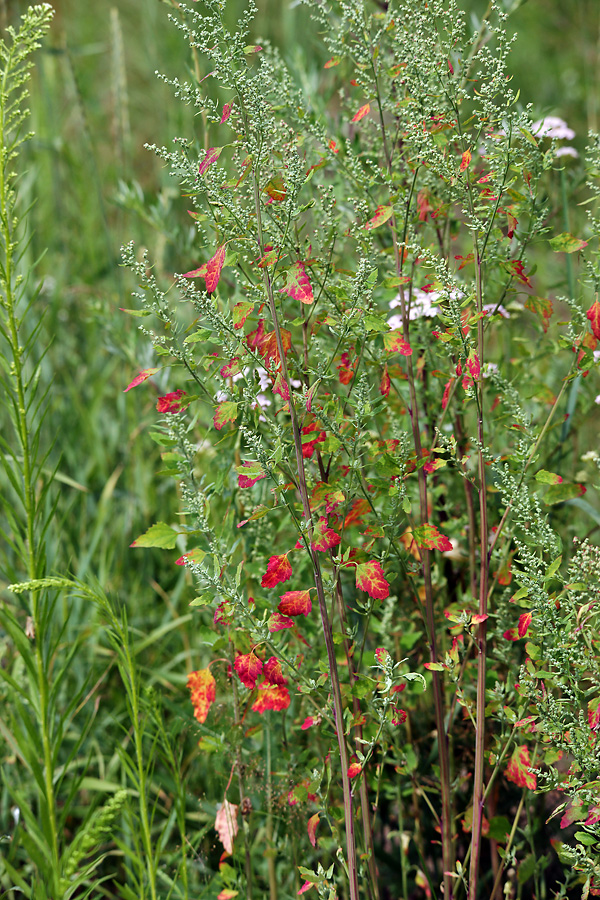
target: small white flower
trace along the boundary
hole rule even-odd
[[[593,353],[594,362],[596,362],[600,361],[600,350],[594,350]]]
[[[428,293],[418,288],[413,291],[409,313],[409,320],[415,320],[419,318],[436,316],[439,312],[439,308],[433,304],[439,295],[439,292],[434,291]],[[388,323],[393,329],[402,327],[401,315],[396,315],[389,318]],[[399,294],[398,297],[389,302],[389,308],[401,307],[401,302]]]
[[[229,393],[226,391],[221,390],[216,393],[215,397],[215,401],[218,403],[229,399]]]
[[[600,394],[598,395],[597,395],[594,402],[596,403],[594,404],[600,405]]]
[[[548,116],[534,123],[532,129],[532,133],[538,137],[545,137],[559,139],[567,139],[571,140],[575,137],[575,133],[567,124],[563,119],[555,116]]]

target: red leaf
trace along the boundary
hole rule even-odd
[[[273,387],[273,393],[276,393],[280,395],[285,402],[289,401],[290,397],[289,388],[287,383],[281,374],[282,373],[278,373]]]
[[[317,508],[324,503],[326,504],[326,513],[328,514],[332,512],[345,501],[345,496],[341,490],[325,482],[318,482],[313,489],[311,496],[311,505],[313,509]]]
[[[277,344],[276,332],[272,331],[264,335],[258,344],[258,350],[261,356],[267,361],[272,359],[277,367],[281,364],[279,350]],[[284,353],[286,356],[291,347],[291,333],[288,329],[281,328],[281,338]]]
[[[184,273],[182,277],[190,278],[203,277],[205,278],[207,274],[207,263],[203,263],[200,267],[194,270]]]
[[[285,185],[282,177],[280,174],[276,174],[265,186],[263,189],[273,201],[281,202],[285,199],[286,193]]]
[[[586,316],[590,322],[591,328],[594,335],[600,341],[600,303],[597,299],[592,305],[586,314]]]
[[[280,711],[288,708],[291,702],[289,691],[287,687],[279,685],[271,685],[265,682],[260,686],[258,697],[252,707],[253,710],[261,714],[268,710]]]
[[[271,614],[267,622],[267,626],[270,633],[274,633],[286,629],[292,628],[294,625],[293,619],[286,617],[277,612]]]
[[[592,731],[598,731],[600,728],[600,696],[588,702],[588,720],[589,726]]]
[[[270,588],[274,587],[279,583],[284,582],[290,579],[292,574],[292,567],[288,560],[287,555],[273,556],[269,559],[266,573],[262,576],[261,585],[263,587]]]
[[[471,151],[467,149],[462,155],[460,167],[460,172],[464,172],[468,167],[471,161],[472,157]]]
[[[408,343],[404,339],[400,330],[393,330],[388,332],[384,333],[383,338],[384,347],[387,352],[400,352],[403,356],[408,356],[412,355],[412,349]]]
[[[383,375],[382,375],[379,387],[380,392],[383,396],[388,397],[390,393],[391,385],[391,380],[388,371],[387,363],[386,362],[384,369]]]
[[[393,216],[394,210],[391,205],[379,205],[376,210],[374,215],[364,226],[366,230],[372,230],[380,226],[389,220]]]
[[[344,530],[352,524],[362,524],[363,517],[371,511],[371,508],[368,501],[364,498],[358,498],[353,503],[348,514],[346,516],[344,522]]]
[[[375,560],[370,561],[356,566],[356,587],[367,592],[372,597],[378,599],[384,599],[388,597],[390,592],[390,586],[384,576],[382,567],[379,562]]]
[[[529,279],[524,270],[524,265],[522,261],[518,260],[512,260],[509,264],[509,268],[511,269],[514,276],[522,283],[531,288],[533,287]]]
[[[226,249],[225,245],[220,245],[215,254],[206,264],[206,274],[205,278],[206,284],[206,289],[210,294],[216,290],[224,263],[225,259],[225,253]]]
[[[302,886],[297,893],[299,895],[304,893],[314,886],[314,882],[306,881]]]
[[[425,221],[428,214],[432,211],[433,207],[430,205],[429,198],[429,192],[425,189],[421,189],[418,193],[417,197],[418,221]]]
[[[278,611],[285,616],[290,616],[307,615],[311,612],[312,606],[309,589],[302,591],[289,591],[280,596],[281,601],[278,606]]]
[[[467,358],[466,363],[468,369],[474,379],[480,378],[479,377],[481,369],[479,357],[475,351],[471,350]]]
[[[175,414],[181,410],[183,404],[179,402],[181,397],[187,393],[180,389],[158,398],[156,409],[161,413],[166,413]]]
[[[361,107],[353,117],[350,122],[357,122],[361,120],[365,116],[369,113],[370,109],[370,103],[367,103]]]
[[[503,633],[503,637],[507,640],[511,641],[515,641],[519,639],[519,636],[516,629],[512,628],[507,630]]]
[[[338,154],[339,152],[339,148],[338,148],[335,140],[334,139],[330,139],[329,144],[329,148],[334,154]]]
[[[316,830],[320,821],[320,817],[319,813],[315,813],[308,821],[308,827],[307,825],[308,835],[309,839],[312,846],[316,848],[317,845]]]
[[[228,119],[230,117],[233,106],[233,101],[224,105],[223,110],[222,117],[219,124],[224,124]]]
[[[351,780],[356,777],[361,773],[362,769],[362,765],[357,762],[351,764],[348,768],[348,776]]]
[[[320,716],[312,717],[314,716],[308,716],[304,721],[301,726],[301,730],[307,730],[312,727],[316,725],[320,724],[321,718]]]
[[[137,376],[130,383],[124,390],[123,392],[128,392],[128,391],[142,383],[149,378],[159,370],[159,368],[150,368],[145,370],[141,370]]]
[[[325,63],[324,68],[327,69],[331,68],[340,64],[341,58],[336,56],[331,58]]]
[[[249,654],[237,656],[234,663],[234,667],[240,679],[244,685],[250,689],[254,689],[256,685],[256,680],[261,674],[263,670],[263,662],[252,652]]]
[[[390,665],[391,660],[391,656],[388,650],[384,648],[377,648],[375,651],[375,657],[378,663],[382,666]]]
[[[232,377],[240,373],[241,369],[240,362],[239,358],[233,358],[226,364],[220,369],[220,373],[221,377],[225,378]]]
[[[223,148],[221,147],[212,147],[207,150],[203,161],[199,165],[199,174],[204,175],[212,164],[217,161]]]
[[[237,403],[232,401],[222,401],[217,407],[213,419],[213,423],[215,428],[220,431],[227,422],[234,422],[237,417]]]
[[[265,681],[272,685],[286,686],[288,684],[288,680],[283,675],[280,662],[276,657],[272,656],[264,665],[264,670],[263,672]]]
[[[505,773],[508,780],[522,787],[526,787],[531,790],[535,790],[537,782],[535,773],[528,771],[530,764],[529,752],[527,746],[520,746],[515,748]]]
[[[302,435],[306,435],[311,434],[315,431],[319,433],[311,440],[302,442],[302,454],[303,458],[311,458],[314,453],[316,444],[325,441],[326,435],[324,431],[322,431],[319,423],[314,422],[302,428]]]
[[[259,462],[253,462],[248,461],[242,462],[241,466],[235,468],[238,473],[238,486],[241,488],[250,488],[259,481],[267,477]],[[247,475],[238,470],[245,468],[252,470]]]
[[[418,546],[430,549],[437,549],[441,551],[452,551],[452,545],[449,539],[438,531],[438,529],[434,526],[427,523],[413,529],[413,537]]]
[[[581,821],[585,818],[586,814],[582,806],[581,802],[574,802],[566,810],[560,821],[559,826],[561,828],[567,828],[575,822]]]
[[[519,638],[523,638],[526,635],[533,617],[531,612],[520,614],[518,624],[518,634]]]
[[[210,708],[216,697],[216,682],[208,668],[190,673],[187,680],[187,686],[190,691],[192,704],[194,708],[194,716],[201,724],[205,722]]]
[[[310,281],[305,269],[304,263],[298,261],[288,270],[286,286],[278,291],[281,293],[285,293],[293,299],[298,300],[305,304],[311,304],[315,301]]]
[[[248,316],[252,311],[254,307],[253,303],[249,301],[241,301],[236,303],[232,311],[234,329],[238,329],[243,326]]]
[[[529,296],[525,303],[525,308],[542,317],[544,334],[548,331],[549,324],[553,311],[553,304],[551,299]]]
[[[336,546],[341,542],[341,536],[335,531],[328,527],[327,518],[321,516],[314,528],[313,537],[311,544],[312,549],[323,552]]]

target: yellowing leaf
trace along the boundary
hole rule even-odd
[[[353,122],[357,122],[361,120],[365,116],[369,113],[370,109],[370,103],[367,103],[360,108],[350,121]]]

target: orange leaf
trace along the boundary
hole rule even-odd
[[[159,370],[159,368],[148,368],[150,369],[141,370],[137,376],[130,383],[124,390],[123,392],[128,392],[128,391],[142,383],[149,378]]]
[[[290,579],[292,574],[292,567],[287,558],[287,554],[279,556],[273,556],[269,559],[266,573],[262,576],[261,586],[269,588],[275,587],[278,583],[286,581]]]
[[[451,551],[453,548],[448,538],[439,532],[436,526],[427,523],[413,529],[413,536],[418,546],[430,549],[437,549],[441,551]]]
[[[261,714],[268,710],[281,711],[290,707],[291,700],[288,688],[280,685],[272,685],[267,682],[264,682],[259,688],[258,697],[251,709]]]
[[[307,829],[310,842],[313,847],[317,846],[316,830],[320,821],[320,817],[319,813],[315,813],[308,821]]]
[[[472,157],[471,151],[467,149],[462,155],[460,167],[460,171],[463,172],[467,169],[471,161]]]
[[[209,668],[193,672],[188,675],[187,684],[191,694],[191,699],[194,709],[194,713],[195,717],[201,724],[205,722],[210,708],[215,699],[216,693],[216,682],[209,669]]]
[[[388,597],[390,592],[390,586],[384,576],[382,568],[379,562],[375,560],[370,561],[356,566],[356,587],[367,592],[372,597],[378,599],[384,599]]]
[[[224,263],[225,259],[225,245],[220,245],[215,254],[206,264],[206,274],[205,278],[207,291],[211,293],[216,290]]]
[[[393,330],[388,332],[384,333],[383,338],[384,347],[387,352],[399,352],[403,355],[408,356],[412,355],[412,349],[408,343],[404,339],[400,330]]]
[[[285,616],[290,616],[307,615],[311,612],[312,606],[309,589],[302,591],[289,591],[280,597],[281,601],[278,606],[278,611]]]
[[[348,777],[352,779],[359,775],[362,770],[362,765],[356,762],[351,764],[348,768]]]
[[[529,771],[530,763],[529,752],[527,746],[522,746],[515,748],[505,773],[508,780],[522,787],[526,787],[531,790],[535,790],[537,782],[535,773]]]
[[[369,113],[370,109],[370,103],[367,103],[360,108],[350,121],[353,122],[357,122],[361,120],[365,116]]]
[[[519,638],[523,638],[527,633],[533,617],[531,612],[520,614],[518,624],[518,632]]]

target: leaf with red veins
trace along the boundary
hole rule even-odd
[[[405,341],[400,330],[393,330],[383,334],[383,339],[384,347],[387,352],[399,352],[405,356],[411,356],[413,351],[408,342]]]
[[[238,406],[236,402],[230,401],[222,401],[217,407],[213,418],[213,422],[215,429],[220,431],[226,423],[235,421],[237,417],[237,410]]]
[[[238,329],[243,326],[249,314],[253,311],[254,305],[251,301],[240,301],[234,305],[232,313],[234,329]]]
[[[592,332],[597,339],[600,340],[600,303],[597,299],[587,312],[586,316],[590,322]]]
[[[379,205],[376,209],[375,213],[371,219],[365,224],[365,230],[372,230],[382,225],[386,222],[393,216],[394,212],[393,206],[389,205]]]
[[[281,685],[274,685],[264,682],[259,688],[258,698],[252,706],[252,710],[262,714],[268,710],[279,711],[285,710],[290,706],[291,700],[288,688]]]
[[[328,527],[327,517],[320,517],[313,530],[313,539],[311,542],[312,549],[317,551],[324,552],[337,546],[341,541],[341,536],[332,529]]]
[[[314,422],[302,428],[302,435],[304,436],[319,432],[311,439],[302,441],[302,455],[304,459],[312,457],[317,443],[324,442],[326,438],[325,432],[321,430],[321,426],[318,422]]]
[[[293,619],[282,615],[278,612],[272,613],[267,622],[267,626],[270,633],[275,633],[282,630],[288,629],[293,627],[294,623]]]
[[[469,371],[474,379],[478,379],[481,371],[480,361],[477,353],[473,350],[471,350],[468,356],[466,361],[466,365]]]
[[[208,270],[208,263],[203,263],[200,267],[183,274],[182,277],[189,278],[196,278],[201,277],[206,278]]]
[[[452,545],[449,539],[438,531],[437,527],[427,523],[413,529],[413,537],[418,546],[430,549],[437,549],[441,551],[452,551]]]
[[[227,854],[233,854],[233,841],[238,832],[239,828],[237,821],[238,810],[238,806],[230,803],[226,798],[217,813],[215,821],[215,829],[224,848]]]
[[[384,648],[377,648],[375,651],[375,657],[377,661],[381,666],[385,666],[390,664],[391,660],[391,656],[388,650]]]
[[[372,560],[366,563],[356,565],[356,586],[358,590],[363,590],[371,597],[377,599],[385,599],[389,596],[390,590],[389,582],[385,579],[381,565],[377,560]]]
[[[588,720],[589,726],[592,731],[597,732],[600,728],[600,697],[588,701]]]
[[[519,638],[525,637],[527,633],[533,617],[531,612],[520,614],[518,622],[518,634]]]
[[[318,812],[309,818],[307,828],[309,840],[312,846],[316,849],[317,845],[316,830],[318,826],[320,821],[320,816]]]
[[[240,373],[241,369],[239,357],[232,359],[220,369],[220,373],[221,377],[226,378],[232,377]]]
[[[348,778],[352,779],[358,776],[362,771],[362,765],[357,762],[353,762],[348,768]]]
[[[283,377],[281,373],[278,373],[273,387],[273,393],[279,394],[284,401],[289,402],[290,398],[289,388],[287,382]]]
[[[217,248],[216,254],[206,263],[207,270],[205,279],[206,283],[206,290],[210,293],[214,292],[218,285],[225,260],[226,246],[222,245]]]
[[[318,482],[312,490],[311,499],[311,508],[315,509],[326,503],[326,513],[328,514],[332,512],[346,500],[345,496],[341,490],[330,484],[325,482]]]
[[[286,554],[278,556],[273,556],[269,559],[266,573],[262,576],[261,587],[271,588],[282,582],[289,580],[292,574],[292,567]]]
[[[180,402],[180,398],[186,394],[185,390],[179,389],[159,398],[156,404],[156,408],[159,413],[164,413],[175,414],[181,410],[184,404]]]
[[[277,343],[276,332],[272,331],[264,335],[260,341],[257,348],[261,357],[267,361],[273,360],[276,366],[279,366],[281,362]],[[291,347],[291,332],[283,327],[280,331],[284,355],[287,355]]]
[[[187,681],[187,686],[190,691],[192,704],[194,709],[194,715],[198,722],[202,724],[205,722],[210,708],[216,697],[216,682],[208,668],[189,673]]]
[[[311,284],[303,262],[298,261],[287,271],[287,282],[284,288],[279,289],[279,293],[285,293],[293,299],[298,300],[305,304],[310,304],[314,303],[314,297]]]
[[[292,616],[307,615],[311,612],[312,604],[309,589],[302,591],[289,591],[280,596],[280,602],[278,606],[278,611],[285,616]]]
[[[233,106],[233,101],[229,102],[231,103],[226,103],[223,108],[222,116],[219,124],[223,124],[227,122],[231,114]]]
[[[531,790],[535,790],[537,782],[536,774],[527,770],[531,766],[529,752],[527,746],[521,746],[515,748],[505,773],[508,780],[521,787],[525,787]]]
[[[236,471],[238,474],[238,486],[243,489],[250,488],[259,481],[267,477],[266,473],[264,472],[260,463],[258,462],[244,461],[240,466],[236,466]]]
[[[276,657],[272,656],[264,665],[263,676],[264,674],[265,681],[272,685],[286,686],[288,684],[288,680],[283,675],[280,662]]]
[[[471,162],[472,156],[471,151],[467,149],[462,155],[460,167],[460,172],[464,172],[467,169]]]
[[[391,387],[391,380],[388,371],[388,367],[386,362],[382,376],[380,381],[379,390],[382,396],[388,397],[390,393]]]
[[[531,288],[534,288],[530,281],[524,270],[524,265],[522,261],[518,260],[513,260],[509,262],[509,267],[515,277],[523,284]]]
[[[204,175],[212,164],[217,161],[222,151],[223,147],[210,147],[206,152],[204,159],[199,165],[199,174]]]
[[[367,103],[361,107],[356,113],[350,121],[354,123],[359,121],[367,115],[370,111],[370,103]]]
[[[148,368],[150,369],[141,370],[139,373],[130,383],[124,390],[123,392],[127,392],[145,381],[157,372],[159,371],[159,368]]]
[[[250,654],[238,655],[235,660],[234,667],[241,681],[247,688],[252,689],[256,688],[256,681],[263,671],[263,663],[252,651]]]

